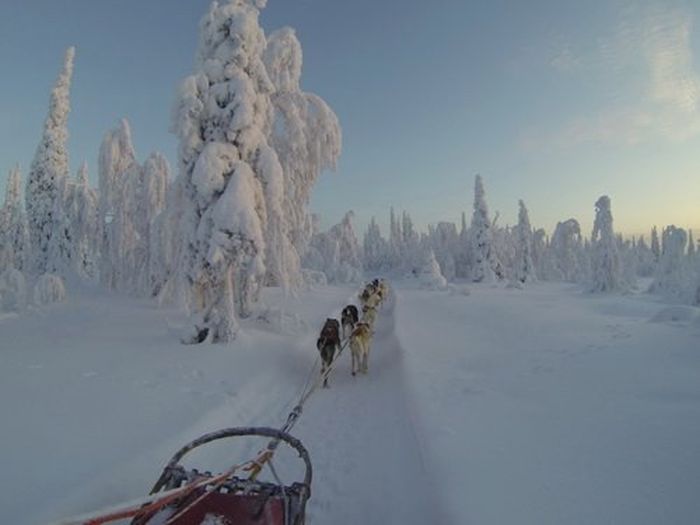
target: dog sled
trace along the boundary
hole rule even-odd
[[[182,447],[169,461],[147,497],[113,508],[59,522],[55,525],[100,525],[108,523],[124,523],[129,520],[131,525],[304,525],[306,506],[311,494],[312,467],[308,451],[300,441],[284,431],[266,427],[238,427],[225,429],[204,435]],[[202,472],[195,468],[186,468],[181,463],[184,457],[199,448],[217,441],[239,437],[269,438],[268,446],[254,459],[237,465],[221,473]],[[283,484],[277,475],[271,460],[280,442],[295,450],[304,466],[303,478],[288,485]],[[264,467],[270,467],[275,482],[258,480],[258,475]]]
[[[227,429],[204,435],[182,447],[169,461],[151,491],[152,495],[185,488],[186,495],[164,508],[139,516],[131,521],[132,525],[154,525],[158,524],[181,525],[303,525],[305,521],[305,507],[310,496],[312,469],[309,453],[300,441],[284,431],[266,427],[244,427]],[[181,465],[182,459],[194,450],[217,440],[249,436],[272,439],[267,449],[258,459],[240,469],[251,474],[241,476],[235,473],[214,474],[186,468]],[[257,475],[279,443],[283,443],[296,451],[304,466],[304,475],[302,480],[294,482],[290,485],[283,485],[279,479],[275,482],[257,481]],[[191,491],[186,489],[193,486],[198,487]]]

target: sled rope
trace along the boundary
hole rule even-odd
[[[100,525],[128,518],[133,518],[143,514],[154,512],[162,509],[174,501],[186,496],[199,489],[209,486],[220,486],[237,470],[245,466],[249,461],[232,467],[225,472],[212,478],[204,478],[191,484],[128,502],[118,507],[114,507],[105,511],[100,511],[55,523],[55,525]]]
[[[316,382],[308,386],[308,378],[307,381],[307,386],[303,391],[296,405],[288,415],[286,422],[279,430],[284,433],[289,433],[302,414],[304,405],[312,395],[323,383],[328,377],[335,366],[343,351],[347,346],[349,342],[349,337],[342,342],[338,352],[333,359],[324,373],[320,375]],[[259,453],[257,457],[251,462],[251,466],[245,469],[251,472],[249,479],[255,480],[263,468],[272,458],[281,440],[280,438],[273,438],[268,444],[265,450]],[[313,369],[315,369],[315,363]]]

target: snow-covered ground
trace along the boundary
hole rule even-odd
[[[350,357],[345,355],[331,378],[331,388],[316,392],[294,431],[310,449],[315,469],[309,523],[476,523],[700,523],[700,315],[697,309],[667,306],[645,296],[592,296],[566,285],[540,284],[521,290],[471,285],[469,294],[429,291],[399,284],[378,317],[368,376],[350,377]],[[317,357],[315,337],[326,315],[335,315],[356,292],[353,288],[327,287],[286,300],[286,308],[305,320],[307,327],[279,334],[259,322],[244,323],[242,335],[234,345],[183,346],[176,342],[179,315],[158,310],[150,303],[88,290],[52,307],[0,319],[0,417],[3,421],[0,454],[0,507],[4,524],[40,524],[146,494],[168,457],[183,443],[205,432],[236,425],[282,425]],[[241,448],[218,448],[199,457],[206,467],[228,466],[253,453],[260,444],[244,443]],[[300,472],[291,456],[280,458],[283,477],[291,481]],[[267,290],[267,304],[284,302],[277,292]]]

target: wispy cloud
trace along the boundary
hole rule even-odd
[[[619,20],[611,34],[597,40],[594,49],[586,59],[586,74],[598,79],[605,103],[589,114],[570,117],[555,133],[530,133],[521,142],[526,148],[553,147],[561,148],[589,142],[621,144],[637,144],[661,138],[676,141],[686,140],[700,134],[700,73],[694,68],[691,44],[693,25],[693,14],[682,7],[668,7],[667,2],[664,7],[654,4],[625,6],[621,11]],[[574,56],[566,45],[549,63],[558,72],[572,73],[584,60]]]

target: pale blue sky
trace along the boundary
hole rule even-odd
[[[491,210],[501,212],[500,224],[515,222],[519,197],[527,201],[533,224],[551,230],[557,221],[576,216],[589,231],[596,197],[605,192],[611,196],[617,229],[629,233],[647,232],[652,224],[700,227],[700,6],[700,1],[573,1],[359,0],[269,0],[260,20],[267,32],[286,24],[296,28],[304,50],[303,87],[324,97],[338,114],[345,138],[338,173],[324,175],[314,193],[312,206],[328,225],[339,219],[347,208],[355,209],[360,227],[374,214],[385,225],[390,207],[409,210],[419,225],[446,219],[458,221],[461,210],[470,211],[474,173],[482,173]],[[0,7],[0,178],[18,161],[26,174],[41,132],[51,87],[59,70],[66,46],[77,46],[70,121],[70,153],[73,172],[85,158],[96,181],[97,152],[103,134],[124,116],[130,120],[137,153],[142,161],[151,150],[162,150],[174,164],[175,138],[168,133],[169,113],[176,84],[192,70],[199,19],[208,7],[208,0],[1,0]]]

